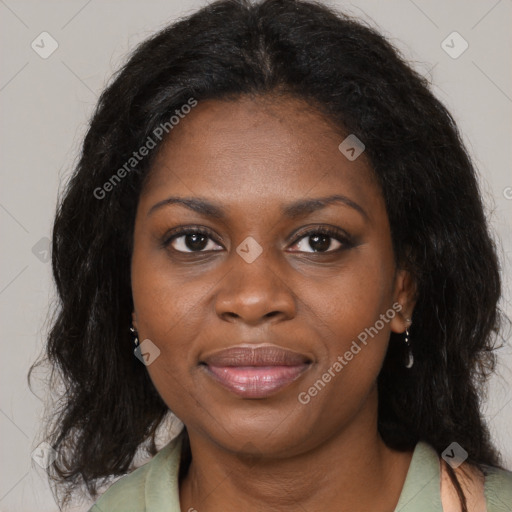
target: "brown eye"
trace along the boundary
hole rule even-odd
[[[294,245],[298,246],[298,252],[326,253],[335,252],[346,248],[353,247],[353,243],[350,240],[344,233],[333,228],[326,227],[324,228],[317,228],[301,233],[300,238],[296,241]]]
[[[167,240],[164,245],[171,245],[174,250],[178,252],[190,253],[199,252],[204,252],[212,250],[216,250],[215,247],[221,247],[212,240],[209,231],[195,228],[196,229],[184,229],[174,234],[169,238]]]
[[[334,250],[341,246],[340,242],[336,241],[331,237],[327,235],[321,234],[317,234],[313,235],[308,235],[307,237],[303,237],[299,243],[299,250],[303,252],[309,252],[306,250],[309,246],[315,252],[328,252],[332,245],[334,240],[338,245],[338,247],[334,247]],[[301,243],[306,240],[308,241],[301,246]]]

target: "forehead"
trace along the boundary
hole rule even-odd
[[[174,127],[161,147],[141,195],[141,202],[163,200],[167,195],[206,196],[226,205],[249,207],[252,202],[267,203],[335,193],[342,193],[358,201],[379,200],[380,192],[370,165],[364,153],[354,161],[348,160],[338,147],[347,136],[319,112],[302,100],[288,97],[243,97],[235,101],[208,100],[201,102]]]

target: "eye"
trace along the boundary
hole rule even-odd
[[[341,230],[330,227],[318,227],[301,233],[295,244],[299,248],[298,252],[330,253],[339,251],[348,248],[353,247],[353,243],[348,235]],[[308,248],[313,250],[309,251],[308,252]]]
[[[211,232],[209,230],[202,228],[185,228],[173,234],[165,240],[164,245],[165,246],[171,245],[173,249],[179,252],[189,253],[204,252],[215,250],[215,246],[221,247],[213,241]]]

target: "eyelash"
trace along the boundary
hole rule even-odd
[[[328,226],[321,226],[319,227],[311,228],[302,232],[298,233],[292,245],[294,245],[304,238],[314,235],[325,235],[338,241],[342,246],[334,250],[322,251],[314,251],[309,254],[332,254],[354,247],[355,244],[349,235],[344,231]],[[195,234],[202,235],[209,238],[217,244],[221,245],[209,229],[201,227],[195,227],[193,228],[180,228],[166,235],[163,240],[162,245],[165,249],[176,239],[191,234]],[[198,254],[212,252],[210,251],[181,251],[175,250],[176,253],[183,254]],[[300,253],[305,251],[296,251]]]

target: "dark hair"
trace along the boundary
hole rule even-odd
[[[136,450],[146,442],[149,454],[156,454],[155,433],[169,411],[153,385],[144,366],[134,357],[129,329],[133,307],[129,274],[137,200],[158,150],[139,162],[131,162],[126,176],[116,182],[99,200],[96,192],[116,173],[174,112],[190,100],[220,99],[235,100],[242,95],[297,96],[315,107],[344,134],[354,133],[362,140],[386,202],[397,266],[411,270],[419,289],[410,334],[415,363],[409,371],[402,367],[402,338],[393,333],[378,382],[379,397],[378,430],[388,446],[398,450],[411,450],[420,439],[430,443],[440,454],[454,439],[469,453],[468,461],[485,471],[484,465],[500,467],[500,455],[493,445],[480,410],[484,384],[495,365],[494,343],[503,317],[498,307],[501,288],[496,248],[489,233],[474,168],[451,115],[429,90],[429,81],[410,68],[398,51],[373,28],[316,2],[289,0],[267,0],[257,4],[242,0],[223,0],[209,5],[143,41],[101,96],[83,144],[80,160],[59,201],[53,231],[52,266],[60,304],[49,333],[46,354],[52,368],[50,386],[60,380],[64,390],[47,426],[47,440],[60,454],[49,470],[50,479],[64,492],[64,504],[78,488],[85,488],[95,498],[100,480],[131,471]],[[448,469],[466,511],[465,496],[452,468]]]

